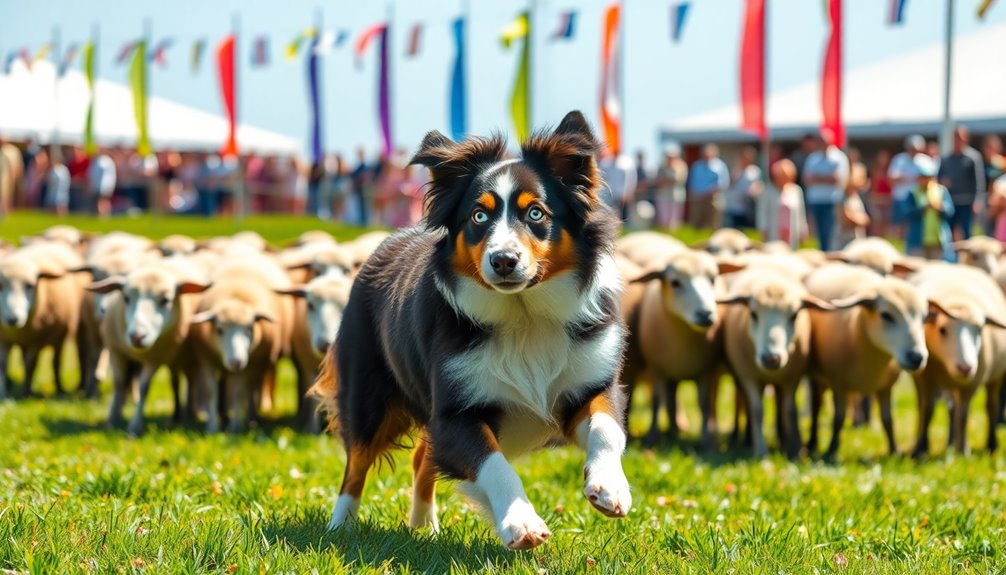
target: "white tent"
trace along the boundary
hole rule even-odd
[[[936,42],[926,47],[868,65],[847,70],[844,79],[843,112],[850,137],[869,138],[893,137],[915,132],[937,133],[942,120],[944,75],[942,42]],[[951,113],[955,121],[966,123],[978,132],[1006,131],[1006,66],[993,69],[982,68],[980,63],[988,61],[988,54],[1002,53],[1002,41],[1006,36],[1006,24],[984,26],[976,32],[955,38],[953,53],[953,80],[951,88]],[[767,120],[774,138],[792,139],[820,125],[820,84],[815,80],[768,96]],[[754,136],[739,132],[740,106],[736,104],[679,119],[665,126],[662,132],[664,138],[688,142],[753,140]]]
[[[81,143],[90,93],[85,77],[80,71],[71,70],[57,80],[54,66],[46,61],[35,63],[30,71],[19,59],[9,74],[0,76],[0,134],[16,140],[31,137],[46,141],[55,137],[62,143]],[[227,135],[227,123],[224,117],[186,106],[158,97],[149,97],[148,102],[148,133],[154,149],[215,150],[221,147]],[[94,135],[100,145],[133,145],[137,138],[132,93],[130,87],[98,78],[95,89]],[[240,151],[272,154],[293,155],[300,153],[303,148],[299,140],[241,123],[237,135]]]

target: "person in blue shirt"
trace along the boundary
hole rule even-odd
[[[691,166],[687,182],[687,195],[688,219],[689,225],[695,228],[717,228],[718,221],[716,205],[721,195],[730,185],[730,175],[728,167],[719,157],[719,148],[714,144],[707,144],[703,149],[703,157]]]
[[[917,176],[917,187],[903,200],[906,204],[902,211],[906,216],[906,251],[911,255],[917,255],[932,259],[940,259],[953,262],[956,258],[952,243],[951,221],[957,208],[948,189],[936,181],[937,167],[933,159],[924,154],[917,154],[914,159]]]

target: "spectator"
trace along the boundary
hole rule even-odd
[[[796,171],[797,182],[803,182],[804,171],[805,163],[808,158],[817,148],[817,135],[812,133],[807,133],[802,137],[800,146],[790,157],[795,167]]]
[[[362,146],[357,149],[357,163],[350,175],[351,187],[350,185],[351,198],[356,205],[356,218],[355,223],[366,226],[369,222],[369,203],[372,195],[371,191],[376,170],[367,164],[365,150]]]
[[[655,178],[651,178],[646,168],[645,157],[645,152],[641,149],[637,151],[635,160],[636,170],[636,188],[635,195],[636,202],[645,201],[654,202],[655,185]]]
[[[859,191],[867,186],[866,167],[860,162],[856,162],[850,170],[849,184],[846,186],[844,198],[839,211],[839,247],[844,247],[854,239],[866,237],[868,227],[871,221]]]
[[[848,157],[832,142],[834,135],[827,131],[822,131],[815,141],[816,150],[808,156],[804,169],[804,188],[806,192],[807,210],[814,224],[820,249],[829,252],[833,247],[836,215],[836,207],[841,201],[849,173]]]
[[[116,164],[103,148],[91,161],[88,173],[88,197],[94,199],[96,213],[103,218],[111,215],[111,203],[116,185]]]
[[[931,259],[941,259],[951,262],[954,258],[950,223],[954,215],[955,207],[951,193],[935,179],[937,172],[935,161],[926,155],[920,154],[915,157],[917,180],[917,186],[906,201],[909,205],[907,209],[906,250],[909,254],[922,256]]]
[[[905,210],[912,204],[906,201],[916,187],[918,175],[916,171],[915,157],[921,154],[925,155],[925,139],[920,135],[912,135],[905,138],[904,152],[895,155],[891,162],[888,172],[892,187],[892,225],[898,237],[903,237],[903,228],[907,214]]]
[[[57,160],[50,163],[49,171],[47,177],[47,196],[48,206],[52,208],[56,215],[61,216],[65,216],[68,212],[70,198],[71,182],[71,178],[69,170],[66,165]]]
[[[739,229],[754,228],[754,204],[756,199],[762,191],[761,170],[756,163],[757,157],[757,150],[751,146],[746,146],[740,150],[736,167],[733,172],[733,180],[725,195],[724,210],[724,226]]]
[[[990,235],[1002,242],[1006,242],[1006,175],[1001,175],[990,184],[989,199],[989,215],[993,223],[992,230]]]
[[[884,148],[876,154],[870,168],[870,187],[868,203],[872,213],[870,235],[886,236],[889,232],[889,227],[892,217],[892,193],[893,189],[889,175],[889,170],[892,160],[890,152]]]
[[[22,193],[23,197],[18,198],[16,193],[14,199],[14,206],[28,206],[43,207],[41,195],[41,183],[45,178],[46,169],[40,170],[36,162],[36,158],[43,150],[36,140],[29,137],[25,142],[21,152],[24,178],[24,189]]]
[[[994,134],[985,135],[982,146],[983,158],[985,169],[985,179],[991,194],[991,185],[1006,172],[1006,158],[1002,153],[1002,142],[999,136]],[[990,216],[984,223],[985,230],[988,235],[992,235],[993,231],[996,226],[995,218]]]
[[[311,163],[307,179],[307,214],[322,219],[330,219],[331,215],[331,209],[328,196],[326,189],[327,187],[327,177],[324,160],[319,162]]]
[[[156,180],[153,184],[155,191],[154,196],[155,200],[154,205],[156,210],[163,211],[169,209],[178,203],[176,196],[181,193],[181,182],[179,178],[179,170],[182,162],[181,155],[175,150],[165,150],[157,154],[158,162],[158,172]]]
[[[71,150],[69,162],[65,165],[70,175],[70,183],[69,202],[68,209],[73,212],[82,212],[87,211],[86,199],[88,184],[88,178],[90,163],[90,159],[81,147],[75,145]]]
[[[346,208],[347,200],[348,176],[343,157],[339,154],[329,155],[327,160],[328,164],[327,170],[331,176],[329,187],[330,193],[331,217],[338,221],[347,221],[347,212]]]
[[[695,228],[713,228],[717,226],[716,208],[720,194],[728,188],[730,183],[730,175],[727,166],[719,157],[719,148],[714,144],[707,144],[703,149],[702,158],[694,163],[689,171],[687,183],[688,220],[690,225]]]
[[[782,158],[772,164],[770,171],[772,178],[772,184],[758,198],[759,217],[757,218],[759,228],[765,241],[779,240],[785,242],[795,249],[799,247],[801,243],[808,235],[806,215],[804,210],[803,191],[796,183],[796,171],[794,163],[788,159]]]
[[[949,190],[954,206],[954,214],[951,223],[951,229],[956,237],[966,239],[971,237],[973,229],[973,216],[981,213],[985,206],[986,192],[985,167],[980,153],[969,145],[969,132],[965,126],[959,125],[954,132],[952,153],[942,158],[938,171],[939,182]]]
[[[628,216],[628,206],[632,204],[636,187],[636,167],[631,157],[625,154],[612,155],[607,153],[601,160],[599,166],[602,176],[608,187],[608,203],[624,222]]]
[[[653,200],[655,211],[655,224],[659,227],[671,230],[677,229],[683,221],[686,195],[685,184],[688,178],[688,166],[681,157],[681,150],[679,144],[673,143],[666,146],[663,162],[657,170],[653,183]]]

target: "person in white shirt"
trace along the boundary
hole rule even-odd
[[[89,195],[95,199],[97,214],[103,217],[111,215],[111,201],[116,185],[116,165],[110,156],[103,150],[92,159],[88,171]]]
[[[837,213],[836,208],[842,199],[849,173],[849,162],[844,152],[833,144],[833,134],[823,130],[816,141],[817,148],[807,159],[803,172],[807,211],[816,231],[819,247],[823,251],[830,251],[834,244]]]
[[[624,222],[628,215],[628,206],[632,204],[636,185],[636,168],[634,160],[626,154],[619,154],[615,156],[607,154],[600,161],[600,168],[603,178],[607,185],[608,191],[608,203]]]
[[[892,219],[891,223],[897,237],[903,237],[903,226],[907,215],[906,210],[906,200],[917,185],[917,171],[914,158],[917,154],[924,153],[927,143],[922,135],[909,135],[905,140],[904,145],[905,151],[893,156],[888,171],[888,175],[892,188]]]

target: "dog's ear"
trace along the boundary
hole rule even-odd
[[[583,114],[578,111],[569,112],[556,129],[551,133],[539,132],[532,135],[522,146],[522,153],[525,160],[548,172],[559,181],[563,188],[572,194],[572,207],[581,218],[586,212],[595,208],[601,203],[598,193],[601,183],[596,158],[600,145]]]
[[[453,234],[453,225],[459,219],[456,212],[469,183],[480,168],[498,162],[503,159],[506,149],[505,141],[499,134],[488,138],[471,138],[459,143],[454,141],[437,131],[432,131],[427,134],[410,163],[423,165],[430,170],[431,178],[425,199],[426,225],[428,229],[448,228]]]

